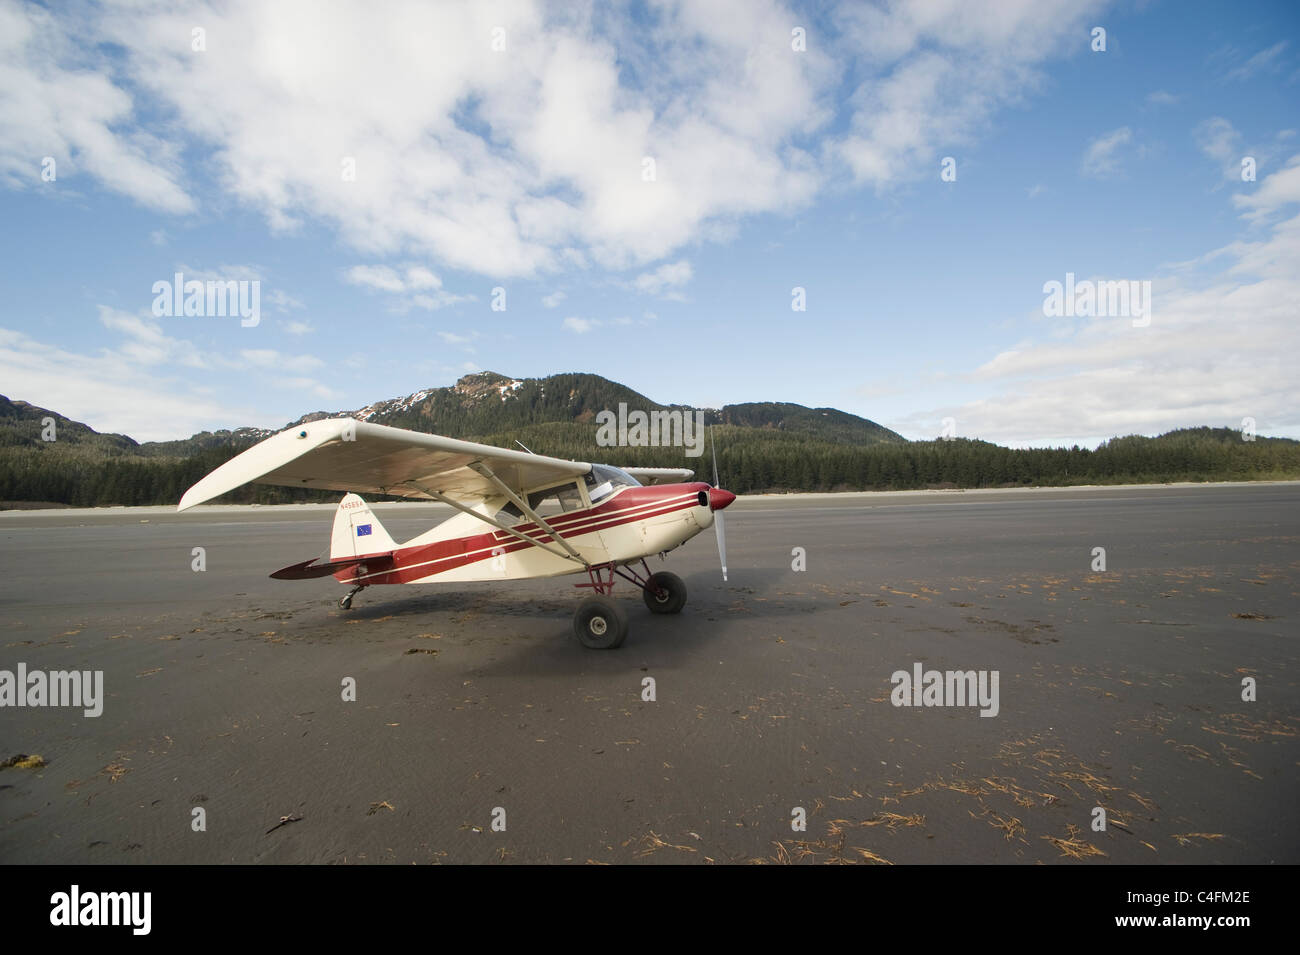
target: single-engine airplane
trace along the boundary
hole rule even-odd
[[[594,592],[579,603],[572,622],[576,637],[590,649],[612,649],[623,644],[629,626],[626,611],[610,597],[617,575],[638,586],[651,613],[679,613],[687,599],[685,584],[675,573],[650,571],[645,558],[674,549],[711,525],[716,528],[724,581],[727,573],[722,512],[736,497],[718,486],[715,455],[713,484],[691,480],[695,472],[683,469],[615,467],[560,459],[344,418],[316,420],[273,435],[231,459],[186,491],[177,507],[181,512],[250,482],[347,491],[336,511],[328,558],[314,558],[271,573],[276,579],[308,579],[329,576],[352,587],[338,605],[347,611],[355,594],[371,585],[525,579],[585,573],[589,581],[574,585]],[[357,491],[441,502],[460,512],[400,546],[390,536]],[[547,517],[538,513],[544,502],[559,508]]]

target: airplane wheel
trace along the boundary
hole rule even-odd
[[[644,602],[651,612],[658,614],[672,614],[680,612],[686,602],[687,596],[686,588],[683,580],[672,572],[661,571],[652,575],[647,587],[643,589]]]
[[[338,602],[339,607],[343,610],[349,610],[352,604],[352,595],[348,594],[341,598]]]
[[[573,625],[575,635],[584,646],[591,649],[613,649],[622,645],[629,629],[627,614],[617,602],[602,596],[590,596],[582,601],[575,612]]]

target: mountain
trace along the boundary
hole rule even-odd
[[[630,410],[700,412],[705,422],[717,426],[720,455],[725,459],[733,433],[751,433],[765,445],[800,446],[817,441],[865,446],[881,442],[904,443],[906,439],[874,422],[833,409],[811,409],[795,404],[741,404],[715,410],[660,404],[616,382],[592,374],[561,374],[539,379],[517,379],[487,371],[464,376],[453,386],[430,388],[354,409],[312,412],[286,424],[286,428],[322,418],[348,416],[366,421],[511,447],[518,441],[542,454],[634,466],[683,466],[683,448],[609,448],[596,445],[596,414],[625,402]],[[209,470],[275,432],[249,427],[199,433],[185,439],[140,443],[125,435],[101,434],[54,411],[0,396],[0,507],[7,502],[39,502],[81,505],[170,503]],[[255,486],[233,493],[229,500],[269,502],[328,499],[316,492]],[[54,421],[53,441],[43,439],[49,419]]]
[[[775,402],[728,405],[718,410],[659,404],[622,385],[593,374],[559,374],[540,379],[514,379],[488,371],[465,376],[452,386],[432,388],[347,411],[308,413],[285,426],[292,427],[320,418],[340,416],[509,447],[517,441],[537,452],[559,457],[632,466],[693,467],[701,478],[711,477],[712,458],[706,446],[693,458],[680,447],[604,447],[597,444],[597,413],[606,410],[698,412],[715,437],[721,483],[735,492],[980,487],[1300,478],[1300,441],[1262,437],[1246,440],[1240,432],[1224,428],[1186,428],[1155,437],[1119,436],[1095,448],[1008,449],[988,442],[963,439],[910,442],[875,422],[834,409]],[[0,506],[169,504],[212,469],[273,432],[251,428],[199,433],[183,440],[139,443],[124,435],[101,433],[52,411],[0,396]],[[334,493],[251,484],[223,498],[228,503],[336,500]],[[45,440],[51,418],[57,440]]]
[[[41,433],[52,434],[56,440],[65,442],[65,447],[82,448],[105,455],[138,453],[139,445],[128,436],[117,434],[101,434],[82,423],[74,421],[53,411],[35,406],[23,401],[12,401],[0,394],[0,448],[23,447],[37,448],[44,444]],[[54,428],[50,432],[51,420]]]
[[[99,433],[83,423],[72,420],[54,411],[0,395],[0,448],[58,449],[61,453],[75,449],[104,456],[187,456],[198,451],[239,445],[248,446],[276,432],[264,429],[240,428],[233,431],[201,432],[186,439],[162,442],[139,443],[126,435]],[[52,440],[46,440],[44,434],[53,434]],[[53,420],[52,432],[48,423]]]
[[[905,442],[902,436],[874,422],[832,408],[812,409],[791,403],[759,403],[728,405],[718,410],[659,404],[625,386],[596,375],[578,373],[554,375],[540,379],[516,379],[488,371],[463,376],[454,386],[434,388],[343,412],[313,412],[290,423],[288,427],[327,417],[349,416],[366,421],[459,438],[481,438],[545,424],[576,425],[594,434],[597,414],[604,409],[617,410],[620,403],[645,411],[703,411],[705,424],[757,428],[818,439],[865,445],[881,441]]]
[[[285,424],[285,429],[319,419],[348,416],[371,422],[460,438],[481,438],[544,425],[560,425],[592,434],[593,448],[597,412],[625,403],[629,409],[703,411],[705,424],[756,428],[809,438],[865,445],[880,441],[904,442],[904,437],[871,421],[831,408],[810,409],[793,403],[731,404],[719,410],[659,404],[625,386],[593,374],[559,374],[540,379],[516,379],[487,371],[466,375],[453,386],[424,389],[405,396],[378,401],[357,409],[311,412]],[[104,455],[187,456],[203,450],[249,446],[277,431],[249,427],[198,433],[186,439],[139,443],[122,434],[101,434],[56,412],[0,396],[0,446],[44,447],[42,421],[53,417],[59,451],[72,446],[91,448]]]

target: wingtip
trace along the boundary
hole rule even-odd
[[[191,488],[184,493],[176,508],[177,512],[182,512],[190,509],[203,502],[206,498],[199,497],[195,492],[197,486]]]

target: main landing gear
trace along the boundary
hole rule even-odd
[[[575,612],[573,623],[575,637],[589,649],[615,649],[624,643],[628,629],[628,617],[621,605],[610,598],[616,574],[642,588],[644,602],[651,612],[659,614],[679,613],[687,601],[685,583],[677,575],[664,571],[652,573],[642,559],[641,564],[644,576],[629,565],[623,568],[614,563],[588,567],[590,582],[574,585],[580,588],[591,588],[596,592],[582,601]]]

